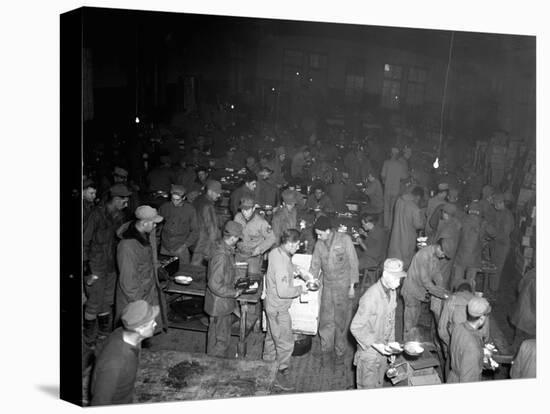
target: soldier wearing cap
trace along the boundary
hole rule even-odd
[[[384,211],[384,197],[381,183],[375,176],[372,170],[367,173],[366,186],[363,192],[368,196],[369,200],[368,205],[364,208],[362,210],[363,213],[376,214],[382,214]]]
[[[277,360],[278,370],[275,386],[283,390],[288,391],[294,388],[289,384],[288,369],[294,346],[294,341],[289,310],[294,298],[307,291],[305,285],[299,286],[294,284],[295,267],[292,263],[291,258],[297,251],[300,241],[300,233],[295,229],[288,229],[283,232],[280,245],[269,252],[268,268],[265,279],[265,298],[264,302],[267,321],[267,330],[262,359],[270,361]],[[306,270],[299,268],[295,270],[300,273],[305,281],[312,278]]]
[[[82,204],[83,212],[83,228],[85,228],[87,220],[91,212],[95,206],[95,202],[97,193],[97,187],[91,179],[84,179],[82,187],[82,198],[83,206]]]
[[[401,181],[408,179],[408,173],[405,167],[397,158],[400,150],[394,146],[391,150],[391,159],[384,161],[384,162],[381,172],[381,176],[384,187],[384,226],[390,229],[392,225],[393,211],[396,202],[399,196],[401,185]]]
[[[184,199],[185,193],[185,187],[178,185],[171,185],[171,200],[163,204],[159,209],[159,213],[164,219],[161,231],[161,254],[166,255],[177,256],[179,260],[180,270],[184,264],[188,264],[190,261],[189,247],[193,246],[197,241],[199,232],[196,212],[194,207]]]
[[[234,217],[238,213],[241,200],[244,197],[249,197],[255,199],[256,195],[257,179],[256,175],[253,173],[247,173],[243,180],[244,182],[243,184],[232,192],[230,196],[230,202],[229,204],[231,213]]]
[[[279,191],[276,185],[272,182],[271,177],[273,171],[267,167],[262,167],[258,173],[258,178],[256,187],[255,192],[255,199],[257,203],[261,206],[265,206],[267,205],[273,207],[277,206],[279,203]]]
[[[206,184],[206,193],[199,196],[193,203],[197,214],[198,222],[199,234],[196,246],[192,256],[191,264],[196,265],[202,265],[204,259],[209,259],[216,242],[221,238],[221,224],[215,210],[214,203],[220,198],[222,191],[222,187],[220,182],[215,180],[208,180]]]
[[[110,334],[96,360],[91,380],[91,406],[133,403],[134,389],[139,363],[140,350],[142,341],[152,336],[156,326],[156,318],[159,313],[159,306],[152,306],[143,300],[138,300],[128,304],[122,312],[121,319],[123,326],[118,328]]]
[[[401,260],[393,258],[387,258],[384,263],[384,269],[381,277],[376,283],[369,287],[360,299],[358,308],[350,326],[350,330],[357,342],[357,349],[354,359],[354,363],[357,367],[356,375],[357,381],[357,388],[378,388],[383,386],[384,375],[388,367],[388,355],[382,355],[370,346],[378,343],[387,344],[395,340],[395,325],[396,291],[402,278],[406,277],[407,273],[403,271],[403,264]]]
[[[92,210],[83,230],[83,249],[84,271],[89,281],[86,287],[88,299],[85,306],[84,319],[84,341],[89,347],[94,347],[98,334],[98,323],[100,337],[105,338],[112,330],[112,306],[114,302],[116,279],[116,251],[117,239],[116,235],[117,229],[123,224],[125,217],[123,211],[127,206],[131,192],[124,184],[116,184],[111,187],[107,201],[100,204]]]
[[[112,180],[108,177],[105,176],[101,179],[100,192],[102,195],[108,192],[109,188],[113,185],[122,184],[126,185],[128,180],[128,171],[118,166],[115,166],[112,172]]]
[[[416,247],[417,231],[425,227],[425,216],[423,211],[419,205],[424,196],[424,191],[421,187],[415,186],[410,193],[406,193],[400,196],[395,204],[393,223],[391,230],[390,240],[388,252],[388,256],[398,258],[402,260],[406,269],[410,266]]]
[[[317,278],[322,270],[323,287],[321,301],[319,328],[319,334],[321,341],[322,363],[331,358],[334,350],[338,362],[343,362],[346,348],[348,329],[351,312],[352,301],[355,296],[355,290],[354,286],[358,281],[359,276],[357,255],[351,238],[348,234],[332,230],[332,224],[329,218],[321,215],[314,224],[315,233],[318,239],[314,248],[310,269],[311,274]]]
[[[234,288],[234,283],[236,279],[235,268],[235,245],[242,236],[242,225],[233,221],[228,221],[224,227],[223,239],[216,244],[208,265],[208,283],[205,296],[204,309],[209,316],[209,324],[207,344],[207,354],[212,356],[227,357],[230,341],[232,320],[231,315],[237,305],[236,298],[240,295],[241,291]]]
[[[468,209],[468,214],[463,221],[458,245],[455,257],[451,287],[457,287],[465,280],[474,286],[476,275],[481,266],[481,260],[482,246],[484,241],[495,236],[495,228],[489,223],[481,217],[482,212],[481,205],[477,202],[472,202]]]
[[[437,299],[444,300],[448,298],[449,292],[442,286],[443,282],[440,267],[440,261],[445,259],[447,251],[453,249],[447,239],[441,239],[436,243],[423,248],[416,253],[407,272],[407,277],[404,282],[401,290],[401,294],[404,300],[404,330],[403,337],[405,341],[414,341],[419,340],[418,335],[417,323],[421,312],[421,303],[429,301],[436,320],[439,318],[440,309],[433,305],[441,303]],[[435,304],[432,298],[435,298]]]
[[[441,207],[440,218],[437,225],[433,227],[436,228],[435,234],[432,239],[433,242],[442,239],[448,239],[449,241],[450,250],[446,254],[446,259],[440,262],[441,271],[443,278],[443,286],[447,289],[451,289],[451,275],[454,263],[455,256],[459,241],[462,224],[456,217],[457,211],[456,205],[451,203],[446,203]]]
[[[236,214],[234,220],[243,226],[243,232],[242,241],[237,244],[237,261],[248,261],[248,269],[249,273],[256,274],[261,273],[262,255],[276,244],[277,240],[271,227],[263,217],[255,212],[255,202],[253,198],[247,197],[243,197],[239,206],[240,212]]]
[[[474,296],[471,285],[465,282],[458,286],[453,294],[444,302],[439,321],[437,325],[438,336],[441,342],[443,354],[445,361],[445,375],[447,378],[450,368],[450,361],[449,354],[450,338],[455,327],[466,321],[467,315],[466,309],[468,303]],[[480,333],[487,343],[489,340],[490,329],[489,318],[481,329]]]
[[[293,228],[297,229],[297,210],[296,205],[298,201],[298,195],[295,190],[285,189],[282,193],[282,207],[280,208],[274,213],[271,225],[277,241],[278,241],[285,230]]]
[[[492,259],[497,268],[495,273],[490,279],[490,288],[493,294],[496,294],[499,288],[503,268],[510,250],[511,234],[514,229],[514,218],[512,213],[505,205],[505,199],[503,194],[498,194],[493,197],[495,211],[495,234],[494,247],[492,253]]]
[[[430,220],[439,205],[444,205],[448,196],[449,191],[449,187],[447,183],[440,183],[438,186],[437,193],[433,197],[429,199],[426,211],[426,225],[425,229],[427,237],[433,237],[434,234],[437,228],[432,226]]]
[[[161,299],[155,265],[156,247],[155,228],[164,218],[158,214],[157,209],[144,205],[137,208],[135,212],[135,220],[120,227],[118,233],[121,238],[117,248],[117,261],[120,274],[117,285],[116,298],[116,321],[119,321],[123,310],[129,303],[138,300],[144,300],[151,305],[160,305]],[[162,324],[162,319],[157,319],[159,328],[165,328]]]
[[[480,381],[483,368],[484,349],[484,342],[481,329],[488,319],[491,308],[490,304],[485,298],[479,297],[472,297],[468,303],[467,308],[467,320],[455,327],[451,334],[450,347],[449,351],[451,360],[451,369],[447,383],[460,383]]]
[[[183,186],[189,193],[190,187],[197,178],[196,172],[192,166],[188,165],[183,154],[180,154],[179,160],[179,164],[174,170],[174,183]]]

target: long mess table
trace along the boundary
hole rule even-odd
[[[141,354],[140,365],[135,386],[135,403],[193,400],[247,396],[256,396],[269,395],[276,375],[276,363],[254,360],[229,359],[212,357],[206,355],[166,350],[158,351],[151,351],[144,349]]]
[[[240,315],[239,336],[237,348],[238,356],[242,358],[246,355],[246,340],[250,332],[253,328],[259,314],[254,315],[255,319],[252,321],[247,321],[249,313],[249,306],[253,306],[259,303],[263,285],[263,279],[262,275],[251,275],[249,279],[257,281],[259,286],[257,292],[252,294],[243,294],[236,299],[239,305]],[[205,297],[207,283],[205,272],[197,272],[197,266],[187,265],[188,271],[183,270],[176,273],[176,275],[192,275],[193,281],[188,285],[177,284],[172,276],[164,288],[165,293],[176,297],[184,295]]]

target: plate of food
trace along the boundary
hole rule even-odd
[[[306,287],[307,287],[309,291],[315,292],[315,291],[319,290],[320,286],[321,285],[319,280],[317,279],[313,279],[306,282]]]
[[[391,342],[387,344],[387,348],[393,353],[395,354],[403,352],[403,348],[400,343],[396,342]]]
[[[421,344],[420,342],[414,341],[410,341],[406,343],[405,343],[403,348],[404,348],[405,353],[406,353],[411,356],[417,356],[421,355],[424,351],[424,349]]]
[[[174,277],[174,281],[179,284],[186,285],[192,284],[193,278],[189,276],[179,275]]]

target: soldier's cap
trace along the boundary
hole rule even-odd
[[[403,263],[400,259],[394,258],[389,258],[384,261],[383,274],[388,274],[397,277],[402,278],[407,276],[407,273],[403,269]]]
[[[256,205],[255,200],[251,197],[247,196],[240,198],[240,203],[239,208],[242,210],[244,210],[252,208]]]
[[[207,189],[219,194],[221,194],[222,190],[222,186],[220,182],[216,180],[207,180],[206,185]]]
[[[128,330],[133,330],[150,322],[156,318],[160,311],[159,306],[154,306],[150,305],[144,300],[137,300],[126,305],[121,316],[121,320],[124,326]]]
[[[126,177],[128,176],[128,172],[124,169],[118,166],[114,168],[114,174],[122,177]]]
[[[399,152],[399,148],[397,147],[392,147],[391,150],[392,154],[398,154]]]
[[[92,187],[90,188],[96,188],[96,186],[92,179],[87,178],[89,179],[85,179],[83,182],[82,188],[85,189]]]
[[[298,200],[297,194],[296,190],[286,189],[282,192],[282,198],[285,203],[289,204],[293,203],[296,204]]]
[[[471,298],[467,305],[467,313],[474,317],[478,317],[489,314],[491,310],[491,307],[489,303],[485,298],[481,297],[473,296],[475,297]]]
[[[224,229],[224,235],[241,237],[242,235],[243,228],[241,224],[231,220],[225,224]]]
[[[268,167],[265,166],[261,167],[257,174],[269,174],[273,173],[273,170]]]
[[[154,208],[147,205],[143,205],[138,207],[135,211],[135,215],[137,219],[145,221],[151,221],[157,223],[161,222],[164,218],[162,216],[158,215],[157,209]]]
[[[449,184],[447,183],[439,183],[438,186],[438,190],[441,191],[449,190]]]
[[[454,252],[456,247],[454,242],[451,239],[447,238],[443,238],[441,241],[441,247],[443,251],[443,252],[447,258],[452,259],[453,253]]]
[[[181,196],[184,196],[186,192],[185,187],[181,185],[172,184],[171,187],[170,192],[173,194]]]
[[[109,191],[112,197],[129,197],[132,193],[125,184],[116,184],[111,187]]]
[[[329,217],[325,216],[321,216],[315,221],[314,225],[314,229],[317,230],[321,231],[325,231],[332,228],[332,223]]]
[[[451,203],[445,203],[445,205],[443,207],[443,211],[452,216],[453,216],[456,214],[457,210],[457,208],[455,204]]]

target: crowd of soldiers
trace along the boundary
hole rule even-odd
[[[162,309],[163,295],[158,276],[158,255],[178,257],[179,265],[205,266],[208,275],[204,309],[209,317],[207,354],[228,358],[232,315],[242,291],[235,287],[235,262],[247,262],[249,274],[265,273],[263,299],[267,328],[263,357],[278,362],[276,385],[283,390],[293,390],[287,372],[294,345],[289,310],[292,299],[308,290],[293,283],[296,276],[308,281],[320,280],[322,285],[319,330],[322,363],[343,361],[349,331],[356,338],[357,387],[362,388],[382,387],[389,356],[374,349],[371,344],[394,342],[398,291],[404,302],[403,341],[420,341],[419,320],[423,303],[428,302],[435,321],[435,339],[441,344],[447,382],[480,381],[483,367],[485,343],[489,342],[488,314],[492,308],[487,299],[476,294],[476,274],[490,261],[495,267],[487,297],[492,301],[498,291],[515,221],[508,205],[511,197],[486,184],[477,198],[462,196],[460,186],[434,174],[420,174],[414,166],[414,151],[408,146],[390,148],[388,160],[382,160],[376,142],[365,140],[348,145],[346,153],[338,155],[333,142],[342,142],[342,133],[321,141],[313,133],[305,145],[277,145],[273,139],[250,137],[229,140],[223,156],[215,159],[202,135],[192,145],[161,153],[158,165],[148,169],[145,176],[131,176],[120,158],[109,175],[85,177],[83,184],[83,237],[85,288],[84,305],[84,342],[92,350],[117,328],[118,336],[138,333],[134,345],[167,327]],[[94,372],[95,403],[129,402],[127,377],[122,392],[98,384],[111,374],[103,356]],[[346,201],[359,185],[364,198],[356,215],[359,227],[352,232],[335,228],[333,214],[350,212]],[[299,250],[313,255],[309,270],[292,265],[291,257]],[[240,171],[241,184],[225,195],[224,174]],[[361,297],[354,317],[352,304],[354,297]],[[254,149],[259,140],[264,144],[260,150],[246,151],[247,145]],[[219,206],[224,198],[227,214],[221,216]]]

